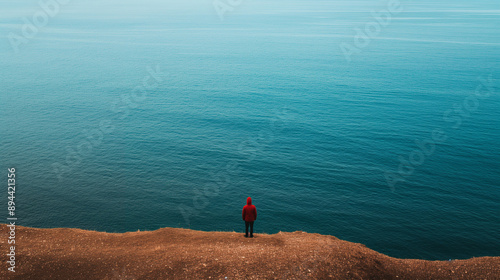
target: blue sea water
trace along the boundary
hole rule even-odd
[[[30,20],[41,9],[37,1],[0,1],[2,18],[0,38],[0,162],[2,186],[1,199],[7,217],[7,168],[16,167],[16,214],[20,225],[45,228],[68,227],[114,232],[158,229],[162,227],[180,227],[213,231],[244,231],[240,213],[249,195],[258,209],[257,232],[302,231],[333,235],[398,258],[450,259],[500,255],[500,86],[500,11],[495,1],[400,1],[402,11],[391,15],[391,20],[365,45],[355,42],[356,29],[375,22],[372,11],[386,10],[388,1],[247,1],[226,13],[221,21],[210,1],[177,3],[172,1],[117,2],[75,1],[60,6],[60,11],[15,51],[9,41],[10,33],[22,36],[23,16]],[[158,69],[157,80],[150,78],[151,87],[140,94],[136,87]],[[345,44],[360,47],[347,61],[340,45]],[[400,179],[391,187],[386,177]]]

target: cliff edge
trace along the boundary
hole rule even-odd
[[[442,261],[433,261],[393,258],[366,248],[364,245],[341,240],[331,236],[299,232],[282,232],[275,234],[256,234],[256,238],[244,238],[243,233],[229,232],[206,232],[175,228],[165,228],[145,232],[109,233],[65,228],[41,229],[16,226],[15,272],[8,271],[8,251],[11,245],[7,243],[9,230],[6,224],[0,225],[3,238],[0,239],[2,268],[0,272],[0,279],[264,279],[500,279],[500,257],[481,257],[464,260]]]

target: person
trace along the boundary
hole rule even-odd
[[[252,205],[252,201],[251,197],[247,197],[247,203],[243,208],[242,214],[242,218],[245,222],[245,237],[248,237],[248,230],[250,226],[250,237],[253,238],[253,229],[254,221],[255,221],[257,217],[257,213],[255,205]]]

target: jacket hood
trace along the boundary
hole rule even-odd
[[[247,200],[247,205],[251,205],[252,204],[252,200],[251,197],[248,197]]]

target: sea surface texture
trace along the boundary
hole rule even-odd
[[[162,227],[181,227],[209,231],[245,231],[240,211],[250,195],[259,212],[254,231],[261,233],[298,230],[324,234],[359,243],[394,257],[448,260],[478,256],[499,256],[500,250],[500,9],[497,1],[231,1],[202,1],[126,1],[73,1],[43,8],[38,1],[0,1],[0,133],[1,203],[7,218],[7,168],[16,168],[16,214],[20,225],[45,228],[70,227],[112,232],[152,230]]]

